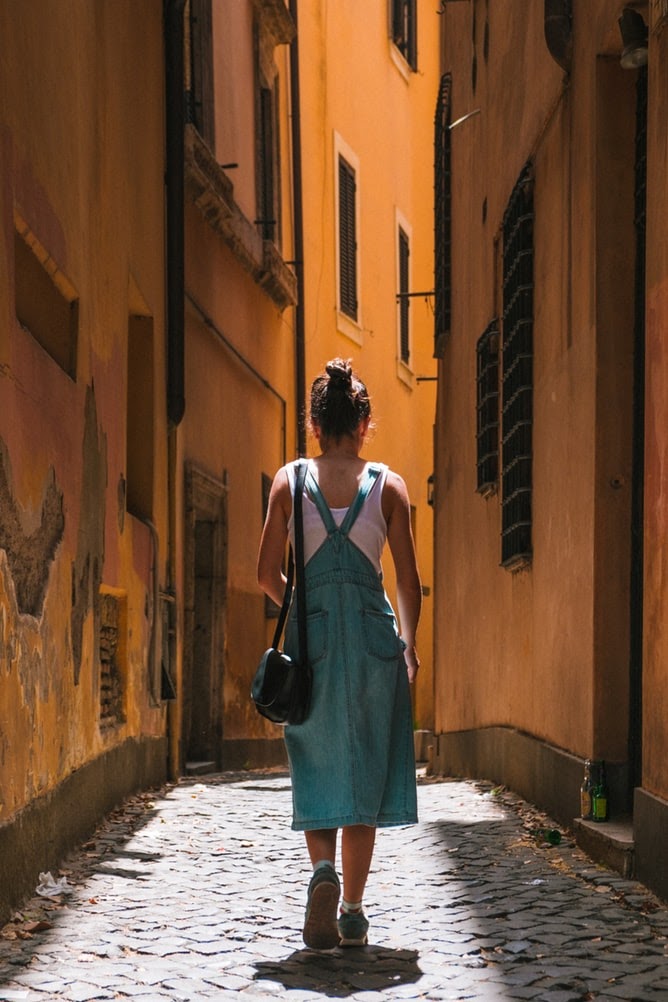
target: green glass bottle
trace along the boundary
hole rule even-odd
[[[608,821],[609,815],[609,798],[605,767],[605,763],[601,762],[598,781],[593,790],[592,797],[592,816],[594,821],[599,822],[603,822]]]

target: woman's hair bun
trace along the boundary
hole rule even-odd
[[[348,387],[352,387],[352,380],[353,372],[350,360],[344,360],[340,358],[336,358],[327,363],[326,368],[327,374],[332,382],[338,384],[342,384]]]

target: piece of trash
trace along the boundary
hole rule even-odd
[[[56,881],[50,872],[44,872],[39,874],[39,882],[35,892],[42,897],[56,897],[62,894],[69,894],[72,890],[68,884],[66,876]]]
[[[540,878],[536,878],[530,881],[524,882],[529,886],[538,886],[546,884],[548,882],[544,879]]]
[[[47,930],[53,928],[52,923],[46,920],[39,920],[31,922],[26,922],[22,924],[21,929],[24,933],[31,934]]]

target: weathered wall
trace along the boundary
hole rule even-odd
[[[289,83],[288,46],[292,22],[278,3],[226,0],[213,6],[215,139],[203,145],[202,136],[190,135],[193,152],[188,158],[186,221],[186,287],[187,299],[186,414],[178,434],[178,471],[193,468],[216,480],[224,498],[225,514],[219,537],[224,548],[224,580],[215,585],[222,606],[210,656],[215,688],[211,712],[218,739],[210,744],[212,761],[229,768],[284,758],[281,730],[261,720],[250,700],[250,681],[261,652],[270,642],[275,620],[265,616],[266,604],[256,582],[256,558],[263,521],[263,475],[270,478],[285,461],[296,457],[293,306],[296,299],[294,272],[285,262],[294,260],[291,212],[292,165],[288,111]],[[260,206],[258,136],[258,80],[274,88],[277,159],[275,177],[278,205],[271,239],[263,240]],[[193,638],[186,624],[184,639],[184,700],[197,701],[200,683],[191,668]],[[180,552],[187,553],[179,587],[188,590],[188,513],[180,509],[176,521]],[[179,760],[187,763],[190,746],[188,708],[179,721]]]
[[[166,440],[162,343],[164,288],[162,3],[144,4],[139,24],[133,3],[68,1],[57,6],[38,0],[17,17],[15,3],[0,3],[0,30],[3,35],[0,218],[0,702],[0,830],[4,842],[27,812],[48,801],[57,827],[68,778],[81,769],[90,773],[124,747],[123,779],[100,790],[94,806],[98,814],[141,782],[159,780],[166,768],[164,710],[156,696],[149,656],[154,603],[152,568],[166,545]],[[126,512],[126,405],[128,317],[138,308],[128,295],[131,288],[141,290],[143,305],[153,318],[157,394],[150,426],[155,482],[153,511],[161,551],[153,554],[150,530]],[[14,876],[23,892],[53,852],[46,847],[44,826],[36,824],[26,841],[25,865]],[[62,829],[79,837],[95,820],[94,813],[83,810]],[[63,312],[61,330],[55,328],[54,310],[42,308],[47,301]],[[63,849],[68,839],[56,833],[51,844]]]
[[[436,730],[447,735],[493,727],[511,728],[573,755],[599,757],[626,768],[628,729],[628,630],[630,517],[630,439],[633,337],[633,151],[634,77],[619,68],[618,4],[601,2],[577,11],[571,74],[566,77],[546,50],[542,3],[518,10],[508,5],[478,5],[475,12],[452,5],[444,16],[444,69],[453,72],[451,120],[480,108],[478,115],[452,129],[453,279],[453,330],[440,367],[436,460]],[[523,166],[530,159],[535,167],[532,559],[529,567],[514,574],[500,567],[500,498],[476,496],[476,340],[502,308],[500,242],[503,213]]]

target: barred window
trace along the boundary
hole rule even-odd
[[[524,168],[510,198],[503,220],[503,286],[501,448],[502,522],[502,565],[510,569],[518,568],[530,561],[532,549],[532,432],[533,410],[533,280],[534,234],[533,167],[529,162]]]
[[[190,43],[189,87],[187,94],[187,103],[189,119],[212,150],[215,142],[214,105],[212,7],[212,0],[191,0],[189,21]]]
[[[410,251],[409,238],[400,226],[399,231],[398,258],[399,262],[399,326],[400,360],[408,365],[410,357],[410,308],[409,285],[409,263]]]
[[[451,154],[450,133],[451,75],[445,73],[441,79],[435,117],[435,156],[434,160],[435,212],[435,342],[434,353],[435,357],[442,357],[447,336],[450,332],[451,320]]]
[[[417,0],[392,0],[391,6],[392,30],[392,40],[412,69],[417,71]]]
[[[496,317],[488,326],[477,342],[477,490],[485,496],[494,492],[498,485],[499,441],[499,326]]]
[[[339,267],[340,311],[356,321],[358,312],[357,293],[357,250],[356,227],[356,176],[354,168],[340,155],[338,162],[339,202]]]

